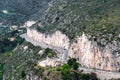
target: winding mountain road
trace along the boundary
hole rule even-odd
[[[34,45],[36,46],[40,46],[44,48],[49,48],[57,51],[62,54],[61,60],[64,62],[68,61],[67,60],[68,54],[68,50],[64,49],[60,47],[49,45],[42,42],[37,41],[28,37],[27,36],[26,34],[23,34],[19,36],[23,38],[27,41],[30,42]],[[79,70],[83,70],[85,74],[86,73],[89,73],[93,72],[97,74],[97,77],[101,79],[102,80],[108,80],[114,78],[112,79],[120,78],[120,72],[112,72],[101,70],[97,70],[83,67],[79,67]]]
[[[48,48],[52,49],[56,51],[62,55],[61,60],[64,62],[68,61],[67,60],[68,54],[68,50],[60,47],[54,46],[41,42],[35,40],[28,37],[27,36],[26,34],[23,34],[19,36],[23,38],[27,41],[30,42],[35,46],[41,46],[43,48]]]

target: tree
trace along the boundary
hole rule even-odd
[[[23,70],[21,74],[21,76],[23,79],[26,75],[25,71]]]
[[[67,63],[68,63],[69,66],[75,70],[77,70],[79,68],[79,64],[75,58],[70,58]]]
[[[74,70],[78,70],[79,66],[79,62],[78,64],[77,62],[73,64],[73,68]]]
[[[50,58],[54,57],[54,54],[50,52],[48,54],[49,59]]]
[[[76,63],[76,59],[75,58],[71,58],[66,62],[71,66],[71,68],[74,63],[75,61]]]
[[[69,65],[68,64],[64,64],[61,68],[61,71],[63,75],[66,75],[70,73],[70,69],[71,69]]]

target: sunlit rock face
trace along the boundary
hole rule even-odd
[[[39,60],[38,64],[43,67],[49,66],[54,67],[64,64],[60,61],[59,62],[57,58],[52,59],[48,58],[46,60],[40,61]]]
[[[31,29],[27,29],[27,36],[41,42],[51,45],[61,47],[67,49],[69,48],[69,41],[68,37],[64,34],[63,35],[60,31],[56,31],[55,33],[47,35],[42,33],[38,32],[37,31],[32,29],[31,31]]]
[[[54,32],[56,33],[46,35],[46,34],[35,31],[37,30],[32,29],[28,29],[27,31],[27,35],[28,37],[41,42],[51,45],[59,47],[61,47],[68,50],[69,52],[68,56],[73,57],[71,58],[76,58],[82,66],[84,66],[90,68],[94,68],[107,70],[114,71],[119,71],[120,69],[120,43],[118,42],[114,42],[110,44],[110,43],[104,46],[98,45],[98,43],[94,41],[90,41],[86,35],[86,34],[83,33],[82,36],[75,37],[77,38],[71,43],[70,42],[68,38],[65,34],[63,34],[59,31]]]
[[[30,27],[37,22],[33,21],[27,21],[26,23],[25,21],[25,26]]]
[[[83,66],[90,68],[95,68],[107,70],[114,71],[118,71],[120,68],[120,56],[119,58],[120,54],[119,53],[120,49],[120,45],[116,42],[112,44],[109,44],[103,47],[101,47],[101,46],[96,43],[98,42],[91,41],[90,42],[85,34],[83,34],[83,35],[77,38],[75,42],[74,41],[70,47],[69,52],[70,52],[69,55],[71,57],[78,59],[79,63]]]

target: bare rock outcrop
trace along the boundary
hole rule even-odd
[[[28,29],[27,31],[27,35],[28,37],[47,44],[59,47],[61,47],[68,50],[69,52],[68,56],[73,57],[71,58],[76,58],[82,66],[84,66],[90,68],[94,68],[106,70],[113,71],[119,71],[120,69],[120,43],[116,41],[115,41],[112,43],[108,43],[107,45],[103,46],[99,45],[97,42],[89,40],[87,36],[83,32],[82,36],[75,37],[77,38],[71,43],[70,43],[69,39],[66,35],[61,33],[60,31],[56,31],[55,33],[46,35],[46,34],[41,33],[36,31],[37,30],[32,29]]]
[[[97,44],[98,43],[94,41],[90,41],[84,33],[83,35],[77,38],[75,42],[74,41],[70,47],[69,52],[70,52],[69,55],[70,57],[77,58],[80,64],[83,66],[90,68],[94,68],[113,71],[118,71],[120,68],[120,56],[119,58],[120,54],[119,53],[120,49],[120,45],[118,44],[117,43],[117,42],[111,44],[107,44],[107,45],[103,47],[103,45],[101,48],[101,46]]]
[[[47,44],[56,46],[61,47],[67,49],[69,48],[69,43],[70,45],[68,37],[64,34],[63,35],[60,31],[56,31],[54,34],[50,34],[48,35],[35,31],[37,30],[31,29],[27,29],[27,36],[40,42],[42,42]]]

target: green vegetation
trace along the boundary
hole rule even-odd
[[[49,54],[48,52],[48,57],[50,58],[54,57],[54,54],[50,52]]]
[[[96,77],[98,76],[94,73],[89,73],[91,74],[82,74],[81,77],[82,78],[86,80],[100,80]]]
[[[22,42],[23,44],[24,39],[23,39],[18,36],[17,38],[16,36],[14,41],[10,41],[9,39],[4,39],[0,41],[0,53],[11,52],[16,46],[21,44]]]
[[[78,77],[79,73],[77,72],[79,65],[80,64],[76,62],[76,59],[72,58],[70,58],[67,62],[67,64],[64,64],[64,65],[60,67],[60,69],[63,75],[62,78],[63,76],[63,80],[72,80],[70,79],[74,80],[72,79],[77,80],[79,76]],[[75,76],[72,76],[73,75]],[[71,77],[70,78],[70,76],[71,76]]]
[[[42,58],[40,56],[38,53],[41,49],[41,47],[32,45],[31,43],[27,42],[24,41],[21,45],[17,46],[16,49],[12,52],[12,56],[9,56],[10,53],[5,53],[0,55],[0,62],[4,62],[5,63],[4,68],[4,74],[6,77],[5,76],[5,80],[11,80],[12,78],[13,77],[18,80],[22,79],[23,80],[26,76],[24,75],[30,74],[29,73],[31,69],[34,64],[35,63]],[[27,45],[28,49],[24,50],[25,45],[26,47]],[[6,76],[7,74],[9,76]],[[25,71],[25,74],[24,73]]]
[[[65,64],[60,68],[63,75],[65,76],[70,73],[70,71],[71,67],[67,64]]]
[[[24,41],[24,39],[19,36],[20,32],[19,34],[18,30],[13,30],[15,31],[10,31],[6,32],[1,35],[0,36],[0,53],[10,52],[11,53],[14,48],[19,45],[23,43]]]
[[[33,70],[35,75],[40,75],[43,80],[45,79],[46,80],[62,80],[60,79],[65,80],[100,80],[96,77],[98,76],[94,73],[87,74],[81,73],[83,72],[78,70],[77,71],[78,67],[74,69],[73,66],[73,65],[77,63],[76,60],[77,59],[72,58],[71,57],[68,61],[69,64],[63,64],[62,66],[56,67],[42,67],[38,64],[34,65],[34,68],[32,68],[32,72]],[[79,64],[76,65],[79,66]]]
[[[39,19],[39,17],[41,14],[42,13],[46,10],[46,6],[43,5],[47,5],[48,2],[52,0],[39,0],[41,1],[35,0],[25,0],[20,2],[15,0],[0,0],[0,5],[1,3],[0,8],[0,12],[1,10],[0,14],[0,18],[1,22],[7,24],[8,26],[8,24],[12,25],[10,24],[15,25],[23,25],[26,21],[31,20],[35,20]],[[3,15],[2,10],[7,10],[8,12],[8,14],[4,14]],[[43,3],[45,4],[42,4]]]
[[[78,67],[74,68],[74,64],[75,66],[79,66],[80,65],[75,63],[77,63],[76,59],[72,58],[69,59],[67,64],[61,65],[63,66],[53,67],[42,67],[38,64],[36,64],[38,61],[42,59],[41,55],[37,53],[43,48],[36,46],[35,46],[28,42],[23,42],[22,44],[17,47],[15,51],[12,52],[12,56],[6,56],[10,53],[7,53],[0,55],[0,62],[5,62],[4,69],[4,75],[6,80],[11,79],[14,77],[14,78],[18,80],[20,79],[22,80],[26,78],[26,75],[32,74],[32,77],[37,76],[43,78],[41,79],[56,80],[60,80],[58,79],[67,80],[79,80],[81,79],[86,80],[86,75],[90,75],[87,77],[91,78],[88,80],[99,80],[92,77],[96,77],[97,76],[93,76],[90,74],[84,74],[80,71],[76,69],[78,69]],[[51,51],[50,49],[46,49],[45,52],[48,53]],[[25,50],[22,49],[26,46],[28,46],[28,48],[29,49]],[[45,54],[44,52],[43,56]]]
[[[3,64],[0,64],[0,80],[2,80],[3,68]]]
[[[21,76],[22,78],[26,77],[26,74],[24,70],[21,72]]]
[[[44,54],[43,53],[42,58],[46,58],[47,57],[51,58],[56,56],[56,54],[52,49],[46,48]]]
[[[116,79],[114,80],[120,80],[120,78]],[[111,80],[112,80],[112,79],[111,78]]]
[[[106,42],[112,42],[113,40],[120,41],[119,35],[120,33],[120,11],[119,6],[120,8],[119,1],[120,0],[90,0],[92,1],[86,0],[65,0],[67,1],[61,0],[60,2],[59,0],[56,4],[55,3],[47,14],[46,16],[47,24],[44,25],[44,27],[41,27],[37,24],[39,24],[39,22],[32,26],[31,28],[35,28],[39,31],[47,34],[50,33],[52,34],[54,31],[59,30],[61,31],[68,36],[70,40],[73,40],[76,36],[80,35],[84,32],[91,35],[91,38],[89,39],[98,41],[105,38]],[[54,23],[50,23],[52,22],[54,18],[54,15],[58,15],[57,16]],[[62,11],[61,9],[62,7]],[[51,19],[52,17],[53,19]]]
[[[9,30],[8,27],[4,26],[0,26],[0,35],[2,35],[8,31]]]
[[[79,64],[75,58],[70,58],[67,63],[69,64],[69,66],[75,70],[77,70],[80,64]]]
[[[2,19],[3,21],[3,19],[7,21],[5,23],[10,25],[14,25],[12,24],[17,25],[21,25],[22,22],[22,25],[25,21],[25,15],[17,13],[13,13],[7,14],[0,13],[0,19]],[[19,24],[19,22],[20,22],[20,23]]]
[[[113,7],[113,10],[109,11],[108,14],[101,16],[102,18],[98,20],[100,21],[96,22],[96,24],[89,27],[85,29],[86,32],[91,35],[95,37],[93,39],[97,41],[97,37],[99,39],[104,39],[109,42],[111,42],[115,40],[116,41],[120,41],[119,35],[120,33],[120,28],[119,30],[120,22],[120,13],[119,15],[120,11],[120,10],[115,8],[115,10]]]
[[[0,10],[8,10],[9,14],[4,14],[0,11],[0,18],[1,22],[2,22],[9,25],[22,25],[25,21],[30,20],[36,20],[40,19],[36,24],[31,27],[31,28],[36,29],[41,32],[48,34],[51,34],[58,30],[67,35],[72,42],[75,38],[75,37],[80,35],[84,32],[92,37],[88,38],[93,41],[93,40],[98,42],[101,44],[102,45],[106,45],[100,43],[103,43],[98,41],[100,41],[104,40],[106,44],[115,41],[120,41],[120,27],[120,0],[56,0],[57,2],[53,1],[53,5],[50,8],[50,10],[46,11],[46,5],[45,7],[42,5],[48,4],[46,3],[52,0],[24,0],[19,3],[15,0],[0,0],[1,5],[0,6]],[[12,80],[10,79],[23,80],[26,76],[27,75],[32,74],[33,77],[37,75],[37,76],[42,78],[44,80],[60,80],[58,79],[67,80],[98,80],[97,76],[95,73],[85,74],[78,70],[80,64],[77,63],[76,59],[72,58],[69,59],[67,63],[61,66],[57,67],[42,67],[34,64],[38,62],[38,61],[47,57],[52,58],[56,56],[56,52],[48,48],[45,51],[43,55],[38,54],[38,53],[42,48],[38,46],[35,46],[30,43],[26,42],[18,36],[19,34],[17,30],[5,35],[7,36],[0,36],[0,53],[4,53],[5,54],[0,54],[0,62],[3,63],[5,62],[4,68],[5,80]],[[0,64],[0,79],[2,78],[2,74],[3,70],[2,64]],[[8,38],[14,37],[16,39],[12,41]],[[4,32],[5,29],[4,29],[0,27],[1,30],[0,33]],[[27,45],[28,49],[24,50],[24,49]],[[40,24],[44,25],[42,26],[44,27],[40,27]],[[43,13],[45,12],[45,16]]]

